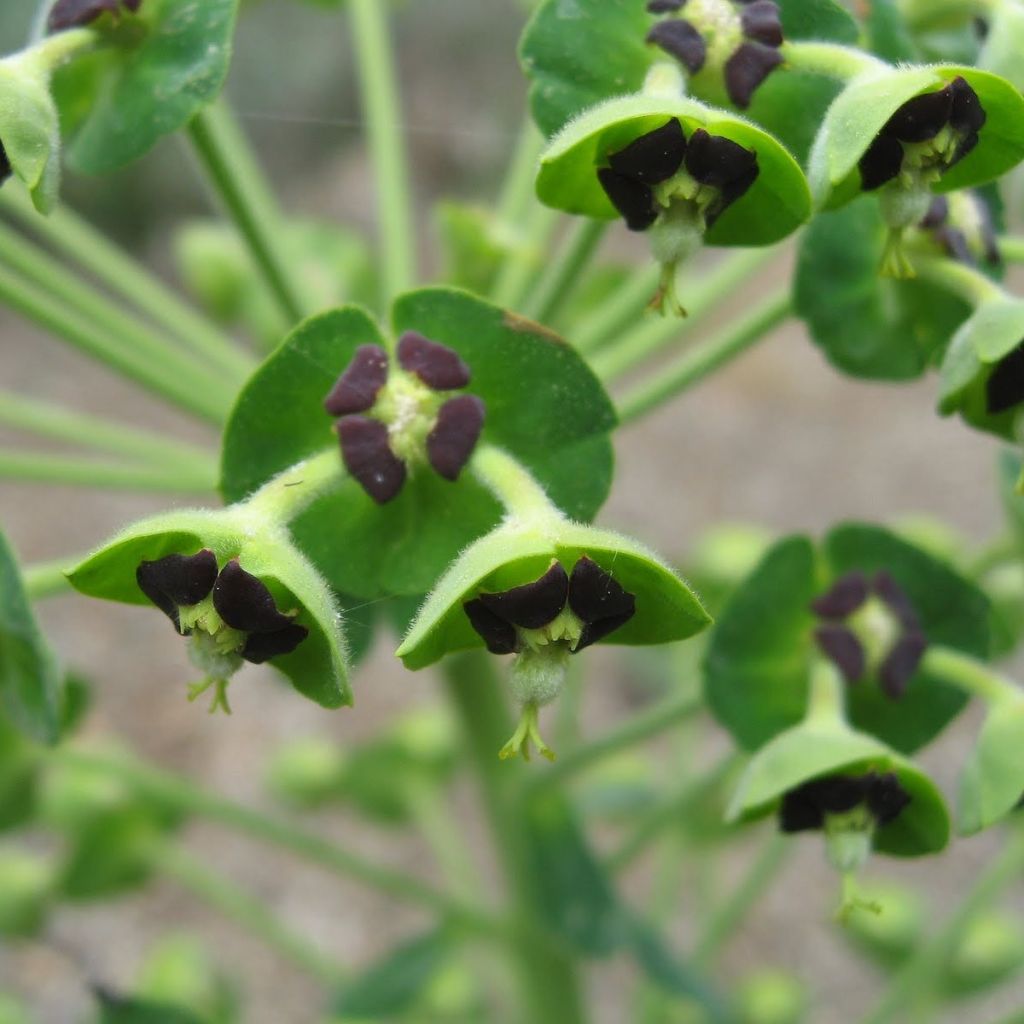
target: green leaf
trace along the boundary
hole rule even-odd
[[[431,287],[399,297],[393,311],[395,334],[413,329],[457,351],[472,369],[469,391],[485,400],[487,411],[482,439],[506,450],[526,466],[561,509],[578,519],[590,520],[604,501],[611,481],[612,455],[608,432],[615,423],[614,410],[599,382],[577,353],[543,328],[460,291]],[[494,526],[503,514],[496,501],[467,471],[453,484],[426,469],[412,474],[398,497],[382,506],[373,502],[356,482],[348,478],[338,491],[315,502],[292,526],[296,540],[336,589],[359,598],[426,593],[462,548]],[[380,330],[364,311],[349,307],[311,318],[300,325],[254,374],[240,395],[225,433],[221,486],[227,501],[238,500],[280,471],[306,457],[338,444],[331,418],[323,412],[322,401],[361,343],[386,344]]]
[[[543,0],[526,28],[519,48],[520,62],[531,83],[529,100],[534,119],[546,136],[552,136],[573,118],[598,102],[640,90],[650,65],[666,58],[662,51],[643,42],[656,19],[645,11],[645,0]],[[787,39],[812,39],[857,42],[857,25],[835,0],[781,0],[783,30]],[[723,102],[721,76],[709,66],[705,72],[691,77],[690,88],[694,95],[715,102]],[[801,110],[795,117],[791,108],[787,116],[780,116],[778,121],[813,123],[814,109]],[[789,75],[781,70],[770,76],[768,82]]]
[[[353,701],[348,681],[347,648],[340,612],[327,585],[300,552],[283,536],[254,534],[250,523],[230,510],[182,510],[150,517],[129,526],[67,574],[72,586],[88,596],[130,604],[149,605],[149,601],[139,588],[134,573],[141,562],[159,559],[171,553],[192,554],[205,547],[212,550],[220,567],[236,556],[245,570],[263,579],[281,610],[298,610],[296,621],[311,631],[292,653],[273,658],[270,664],[287,676],[299,692],[326,707],[334,708]]]
[[[96,993],[100,1008],[97,1024],[206,1024],[202,1017],[198,1016],[188,1009],[175,1005],[141,998],[121,996],[103,990]]]
[[[669,118],[678,118],[687,137],[700,126],[713,135],[725,137],[757,153],[759,174],[751,187],[735,202],[730,204],[705,235],[709,245],[757,246],[783,239],[810,216],[810,197],[803,173],[791,155],[772,137],[748,121],[685,97],[674,99],[638,95],[604,101],[566,126],[553,140],[541,158],[536,194],[545,204],[571,213],[611,220],[619,216],[597,178],[597,170],[606,164],[608,155],[622,149],[637,138],[664,125]]]
[[[95,86],[88,117],[81,121],[68,147],[68,162],[82,174],[106,174],[142,156],[162,137],[183,128],[201,108],[218,96],[228,71],[238,0],[146,0],[135,17],[126,18],[121,25],[105,27],[109,44],[91,58]],[[58,98],[72,94],[58,86],[64,71],[57,71]],[[73,63],[68,73],[75,74]]]
[[[803,71],[780,68],[778,72],[770,74],[755,92],[750,106],[745,113],[753,121],[780,141],[805,168],[816,136],[828,109],[843,87],[840,82],[825,76]]]
[[[958,827],[961,834],[969,835],[991,826],[1006,817],[1019,803],[1024,793],[1024,766],[1020,755],[1024,738],[1024,699],[1014,702],[999,703],[991,707],[963,770],[958,793]]]
[[[817,623],[809,603],[846,572],[887,570],[913,603],[929,643],[945,645],[984,659],[989,647],[989,604],[983,593],[948,566],[882,528],[864,524],[846,524],[827,535],[819,559],[807,538],[795,537],[778,542],[724,609],[712,634],[705,661],[705,694],[712,712],[744,748],[755,749],[802,718],[806,703],[810,661],[816,650],[812,634]],[[887,697],[874,679],[865,679],[847,689],[848,712],[853,726],[908,754],[932,740],[960,711],[967,700],[960,689],[919,669],[898,702]]]
[[[622,535],[578,524],[564,522],[544,530],[512,524],[503,525],[468,547],[434,588],[396,653],[410,669],[422,668],[455,651],[483,646],[483,641],[470,624],[462,605],[482,590],[497,592],[535,580],[546,571],[552,559],[559,560],[569,573],[582,555],[587,555],[636,598],[636,615],[604,639],[605,643],[635,645],[666,643],[689,638],[711,622],[699,599],[681,579],[651,551]]]
[[[900,380],[916,378],[938,362],[950,337],[970,312],[969,304],[945,290],[918,279],[898,280],[878,276],[888,232],[876,200],[866,195],[842,209],[817,215],[803,233],[794,283],[794,301],[797,312],[806,322],[813,339],[833,365],[847,374],[867,379]]]
[[[0,531],[0,705],[13,725],[23,732],[42,742],[53,743],[58,739],[62,675],[55,656],[46,642],[39,628],[23,585],[17,561],[4,535]]]
[[[333,1013],[346,1019],[375,1020],[394,1017],[412,1009],[454,952],[450,934],[442,927],[401,945],[343,988],[334,1005]]]

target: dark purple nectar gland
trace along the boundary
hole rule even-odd
[[[4,147],[2,141],[0,141],[0,184],[2,184],[13,175],[13,169],[10,160]]]
[[[118,17],[124,13],[137,13],[143,0],[58,0],[51,9],[47,21],[47,30],[51,33],[88,25],[105,13]]]
[[[570,576],[559,562],[553,560],[548,570],[533,582],[501,592],[482,593],[462,605],[470,622],[492,654],[515,654],[510,677],[514,694],[522,710],[517,730],[498,754],[503,760],[520,755],[529,761],[531,743],[543,757],[554,760],[554,754],[539,735],[539,708],[553,701],[561,691],[570,656],[613,633],[632,618],[636,609],[635,597],[585,554],[576,563]]]
[[[901,278],[914,277],[914,271],[903,249],[903,236],[907,229],[919,223],[927,216],[931,202],[931,188],[945,172],[965,157],[977,144],[980,132],[986,121],[986,114],[975,91],[964,78],[958,77],[941,89],[916,96],[899,107],[882,128],[859,161],[862,188],[865,192],[878,190],[883,216],[891,231],[880,271],[885,275]]]
[[[1020,408],[1024,408],[1024,339],[1020,344],[996,364],[986,382],[986,410],[989,415],[998,415]]]
[[[779,4],[770,0],[692,0],[688,3],[676,3],[672,0],[651,0],[646,9],[651,15],[669,15],[656,22],[645,39],[679,62],[693,76],[707,68],[715,68],[723,77],[724,88],[732,104],[744,110],[749,106],[757,89],[772,71],[784,62],[779,49],[784,41]]]
[[[726,138],[712,135],[700,127],[687,139],[679,119],[671,118],[664,125],[638,138],[624,148],[607,155],[607,166],[597,169],[597,177],[608,198],[632,231],[649,231],[653,254],[662,266],[662,280],[651,304],[654,309],[686,315],[676,292],[676,268],[703,244],[704,234],[729,205],[742,197],[759,175],[756,153]]]
[[[137,584],[144,595],[170,618],[178,634],[190,637],[189,658],[204,674],[204,679],[189,688],[189,701],[213,687],[214,691],[210,712],[220,709],[230,714],[226,691],[229,680],[245,660],[256,665],[292,652],[308,635],[308,629],[294,621],[295,613],[282,613],[266,585],[255,576],[242,569],[237,559],[229,560],[219,572],[213,551],[204,549],[191,556],[172,554],[153,561],[142,561],[136,572]]]
[[[896,820],[912,800],[895,773],[870,771],[861,775],[838,774],[810,780],[783,795],[778,816],[780,832],[790,834],[806,831],[820,831],[825,835],[826,851],[829,862],[843,877],[843,898],[839,914],[842,919],[856,909],[878,912],[880,908],[857,896],[853,876],[866,862],[871,853],[876,830]]]
[[[892,700],[900,700],[917,669],[928,645],[919,618],[910,600],[888,572],[881,570],[869,578],[864,572],[857,570],[845,574],[811,604],[811,610],[822,622],[814,629],[814,639],[819,649],[838,669],[848,684],[855,685],[872,675],[876,676],[884,693]]]
[[[467,394],[446,398],[445,393],[466,387],[470,382],[470,369],[455,351],[411,331],[402,334],[396,347],[397,366],[393,365],[384,347],[372,344],[361,345],[324,400],[325,411],[335,418],[342,458],[349,473],[375,502],[383,505],[399,495],[410,472],[425,461],[443,478],[455,482],[472,455],[484,426],[485,406],[480,398]]]

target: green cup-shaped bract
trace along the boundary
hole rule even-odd
[[[868,71],[852,80],[831,105],[811,153],[808,175],[816,206],[828,209],[840,206],[856,197],[862,188],[858,163],[887,121],[905,102],[922,93],[938,90],[962,76],[976,93],[987,117],[975,148],[939,178],[932,191],[943,193],[980,185],[997,178],[1024,159],[1024,99],[1010,83],[996,75],[970,67],[955,65],[933,65]]]
[[[774,812],[786,793],[811,780],[832,775],[857,775],[869,772],[895,773],[911,801],[894,820],[877,828],[872,847],[878,852],[901,857],[913,857],[938,852],[947,845],[950,829],[949,816],[940,792],[928,776],[908,760],[874,738],[850,729],[838,721],[809,720],[776,736],[754,756],[741,779],[727,812],[728,820],[753,820]]]
[[[1015,810],[1024,795],[1024,695],[1016,700],[1008,699],[999,701],[991,706],[963,770],[958,793],[958,829],[963,834],[973,834],[1000,821]]]
[[[57,203],[60,181],[60,160],[61,142],[58,112],[50,92],[48,73],[27,58],[14,56],[0,61],[0,140],[14,175],[27,186],[37,211],[48,214]]]
[[[482,591],[498,592],[536,580],[547,570],[553,558],[560,561],[568,573],[584,554],[594,561],[636,599],[636,611],[632,618],[602,642],[633,645],[666,643],[686,639],[703,629],[711,620],[696,595],[677,574],[649,550],[633,540],[614,533],[566,521],[550,530],[515,524],[501,526],[466,549],[434,588],[396,653],[409,669],[421,669],[451,652],[482,646],[483,642],[470,623],[462,605]]]
[[[1024,343],[1024,301],[1008,298],[984,302],[961,326],[953,337],[941,367],[940,413],[947,415],[957,412],[974,427],[1010,440],[1018,440],[1017,425],[1024,407],[1024,401],[1000,411],[990,412],[989,381],[1001,362]]]
[[[607,101],[592,108],[562,129],[542,156],[537,183],[537,195],[547,206],[595,218],[612,219],[619,216],[600,184],[596,171],[607,164],[608,155],[619,151],[638,138],[664,125],[669,118],[678,118],[688,139],[697,128],[704,128],[710,135],[723,137],[757,153],[759,174],[749,189],[723,212],[706,233],[706,244],[726,246],[760,246],[776,242],[793,232],[811,215],[810,194],[802,170],[786,149],[771,136],[744,118],[705,106],[692,99],[636,95]]]
[[[191,555],[204,548],[212,550],[220,567],[236,557],[244,570],[260,579],[269,589],[279,609],[298,612],[295,621],[309,630],[308,636],[289,654],[273,657],[269,663],[289,678],[296,690],[325,707],[333,708],[353,702],[348,682],[347,649],[340,613],[328,586],[282,531],[262,532],[241,513],[228,509],[219,511],[182,510],[143,519],[119,533],[68,573],[69,582],[85,595],[131,604],[146,605],[150,603],[136,583],[135,572],[141,561],[153,561],[173,553]]]

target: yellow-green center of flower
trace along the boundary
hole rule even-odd
[[[387,382],[378,395],[374,405],[368,415],[385,423],[389,432],[389,443],[393,453],[410,467],[425,460],[426,439],[435,425],[440,407],[451,395],[431,389],[414,375],[392,366]]]

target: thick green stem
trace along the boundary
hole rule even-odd
[[[799,40],[783,42],[780,52],[785,60],[785,66],[790,69],[815,73],[844,81],[848,81],[867,71],[882,71],[890,67],[886,62],[856,48],[830,43]]]
[[[216,489],[216,474],[211,467],[176,465],[142,465],[94,460],[84,460],[80,458],[0,449],[0,479],[10,479],[30,482],[146,492],[206,494]]]
[[[613,346],[603,350],[592,360],[593,369],[602,380],[611,381],[634,368],[650,356],[676,341],[694,328],[721,302],[727,299],[734,299],[738,286],[771,258],[777,258],[777,249],[770,248],[744,250],[726,257],[713,269],[687,289],[686,298],[688,314],[685,320],[670,318],[650,318],[628,332]],[[642,307],[635,315],[643,313]]]
[[[21,276],[0,267],[0,300],[54,335],[175,405],[215,424],[222,424],[227,416],[233,396],[229,389],[217,388],[216,382],[198,375],[194,363],[173,350],[152,351],[143,345],[132,347],[110,335],[102,328],[83,319],[81,315]]]
[[[540,524],[559,522],[565,518],[551,501],[541,486],[516,459],[504,451],[490,444],[482,442],[478,444],[469,464],[469,469],[479,482],[494,494],[509,515],[522,522],[533,522]]]
[[[528,784],[531,791],[563,783],[574,775],[609,756],[669,729],[690,718],[702,709],[701,697],[688,694],[661,703],[650,709],[635,716],[591,743],[576,749],[560,759],[548,770],[532,775]]]
[[[81,770],[113,775],[150,794],[157,800],[291,852],[339,876],[356,880],[391,896],[426,908],[478,933],[501,938],[508,936],[504,923],[453,899],[424,882],[360,857],[288,821],[277,818],[202,789],[183,778],[142,764],[130,757],[95,753],[61,747],[49,755]]]
[[[349,6],[360,84],[360,91],[374,171],[382,248],[381,272],[385,303],[411,287],[416,281],[416,246],[411,191],[403,133],[404,127],[397,79],[388,33],[389,6],[379,0],[350,0]]]
[[[345,478],[345,470],[339,451],[331,448],[298,463],[281,472],[248,497],[238,508],[239,513],[251,516],[256,525],[269,522],[285,525],[298,516],[317,498],[339,486]]]
[[[500,761],[495,754],[509,734],[511,723],[490,658],[476,652],[447,658],[442,667],[449,696],[462,721],[466,742],[474,764],[494,845],[513,905],[521,923],[521,939],[513,946],[519,971],[525,1012],[516,1017],[537,1024],[583,1024],[586,1017],[573,960],[569,954],[551,942],[546,935],[533,874],[534,870],[520,822],[522,811],[510,788],[517,771],[509,762]]]
[[[989,907],[1009,885],[1019,880],[1024,868],[1024,831],[1017,827],[1000,853],[979,875],[961,903],[942,927],[914,952],[895,975],[889,987],[873,1010],[864,1019],[863,1024],[887,1024],[909,1020],[917,1001],[930,994],[975,918]]]
[[[998,239],[998,246],[999,252],[1005,262],[1017,263],[1024,262],[1024,237],[1020,236],[1003,236]]]
[[[65,208],[59,208],[46,218],[39,217],[26,194],[6,188],[0,190],[0,207],[55,250],[83,267],[112,293],[125,299],[170,334],[181,339],[198,354],[213,359],[226,366],[243,364],[251,368],[253,361],[204,317],[145,269],[143,264],[109,241],[105,236]]]
[[[966,654],[947,647],[930,645],[925,652],[920,668],[931,675],[937,676],[963,690],[972,696],[977,696],[989,704],[1024,701],[1024,692],[1012,681],[994,671],[982,662]]]
[[[69,567],[80,563],[84,556],[79,556],[57,559],[51,561],[31,564],[23,568],[22,574],[25,591],[32,600],[38,600],[69,592],[72,588],[65,574]]]
[[[217,468],[214,456],[201,448],[182,442],[173,441],[129,425],[70,410],[58,404],[25,398],[13,393],[0,391],[0,424],[41,436],[66,441],[76,445],[158,465],[186,466],[196,470],[201,469],[210,480],[216,480]]]
[[[570,340],[577,349],[584,354],[592,352],[621,333],[628,334],[630,329],[645,312],[658,286],[661,275],[660,267],[653,263],[646,263],[641,267],[637,268],[622,285],[611,290],[607,298],[588,314],[572,329]],[[695,317],[692,302],[689,314],[690,322]],[[679,327],[689,326],[689,322]]]
[[[808,723],[819,722],[826,725],[845,721],[845,689],[842,677],[838,669],[830,660],[820,656],[814,659],[811,667],[809,691],[805,719]]]
[[[979,306],[987,302],[1009,298],[1006,291],[975,267],[949,259],[918,258],[913,260],[913,267],[918,276],[962,298],[973,306]]]
[[[537,289],[531,294],[524,307],[524,314],[542,323],[549,323],[557,314],[577,283],[580,275],[584,271],[595,254],[608,226],[608,222],[585,219],[572,229],[552,265],[548,267]]]
[[[247,244],[254,261],[286,319],[294,325],[313,309],[304,293],[304,286],[298,268],[287,252],[285,241],[284,222],[243,135],[223,102],[201,109],[189,126],[189,135],[195,152],[214,191]]]
[[[704,925],[697,940],[692,962],[698,968],[707,969],[727,942],[753,909],[778,874],[792,848],[786,837],[773,830],[764,846],[738,885],[730,890],[727,899],[714,910]]]
[[[155,854],[156,864],[163,873],[223,914],[238,923],[246,933],[257,937],[305,972],[327,986],[338,985],[343,975],[341,968],[298,933],[294,932],[281,922],[270,909],[223,874],[213,871],[182,848],[167,845]]]
[[[721,333],[695,346],[658,372],[656,376],[627,393],[618,405],[620,422],[628,423],[680,394],[747,350],[764,338],[793,312],[789,293],[781,293],[764,301],[742,320]]]

